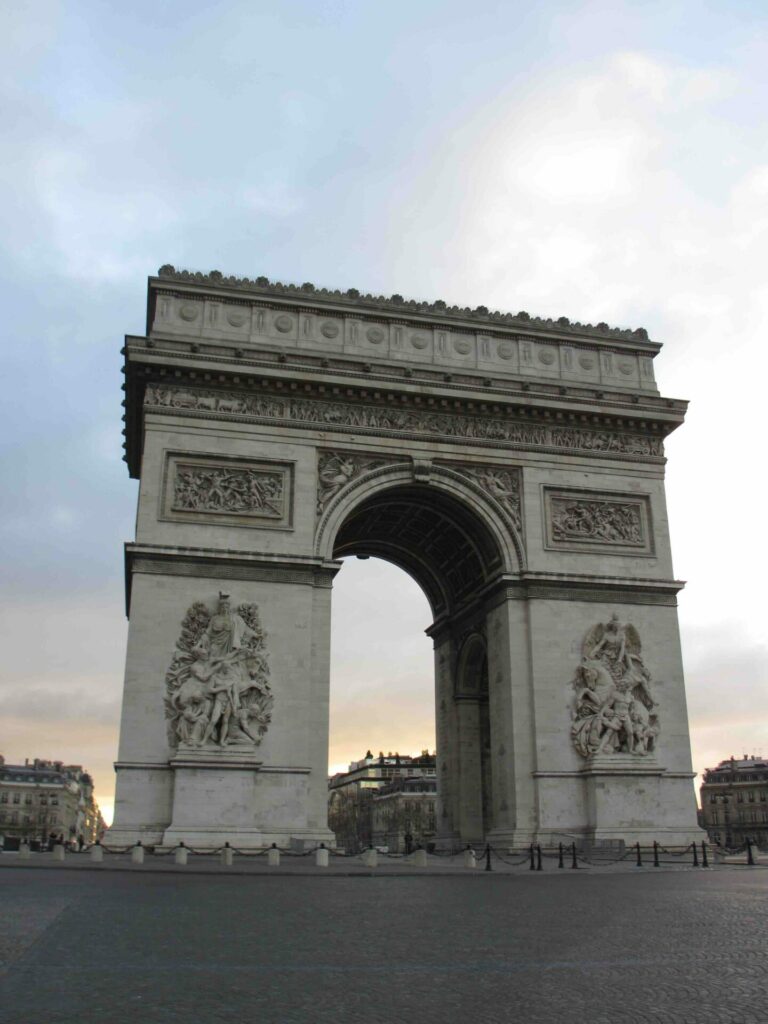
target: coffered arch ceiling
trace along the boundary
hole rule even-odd
[[[371,496],[351,511],[338,531],[333,553],[334,557],[353,555],[378,557],[400,566],[420,584],[430,602],[435,619],[454,612],[468,601],[501,570],[502,558],[495,539],[476,514],[456,499],[433,488],[414,484],[392,488]]]

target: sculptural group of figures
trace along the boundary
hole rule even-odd
[[[634,626],[621,624],[615,614],[609,623],[595,625],[586,635],[582,649],[582,661],[574,678],[575,700],[572,736],[577,751],[584,757],[597,754],[625,753],[644,756],[653,751],[659,731],[658,704],[652,692],[650,675],[642,660],[640,638]]]
[[[269,671],[263,634],[256,605],[240,605],[236,612],[232,610],[228,596],[220,593],[217,611],[212,616],[203,602],[195,603],[188,611],[171,665],[166,676],[166,694],[165,705],[170,744],[175,747],[181,744],[192,747],[242,745],[254,746],[259,743],[270,722],[273,699],[268,681]]]
[[[175,477],[173,509],[238,513],[243,512],[257,512],[264,516],[281,517],[283,508],[283,483],[281,474],[260,472],[255,470],[230,470],[196,467],[180,467]]]

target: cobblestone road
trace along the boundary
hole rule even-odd
[[[0,870],[0,905],[2,909],[0,1019],[4,1024],[137,1024],[252,1022],[260,1024],[372,1024],[391,1021],[546,1024],[768,1024],[768,869],[758,868],[623,873],[473,874],[449,877],[242,876],[20,869]]]

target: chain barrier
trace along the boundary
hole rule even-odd
[[[557,869],[569,867],[575,869],[581,864],[595,867],[610,866],[635,858],[636,866],[675,864],[690,856],[692,866],[708,868],[710,853],[719,851],[705,841],[701,841],[701,854],[694,841],[683,847],[668,847],[654,841],[651,847],[636,843],[613,855],[611,850],[584,852],[573,842],[552,847],[530,844],[524,848],[511,848],[503,852],[487,843],[480,851],[468,846],[427,851],[427,856],[452,863],[470,851],[474,854],[478,866],[483,865],[489,871],[492,859],[511,867],[528,866],[529,870],[543,871],[545,861],[558,859]],[[174,855],[180,848],[197,857],[217,857],[227,850],[239,856],[247,858],[265,857],[272,851],[278,851],[280,856],[301,859],[313,856],[322,848],[332,857],[359,861],[371,850],[376,850],[377,855],[392,861],[406,862],[409,855],[425,848],[419,847],[406,853],[384,851],[371,847],[356,853],[338,850],[321,843],[305,850],[281,847],[273,843],[270,847],[255,849],[241,849],[228,844],[208,849],[198,849],[181,842],[175,846],[163,848],[151,845],[142,848],[152,857],[164,857]],[[97,842],[69,852],[88,854],[96,848],[111,856],[124,856],[143,846],[141,842],[125,846],[110,846]],[[719,848],[730,856],[746,853],[748,865],[754,865],[755,844],[748,840],[737,848]]]

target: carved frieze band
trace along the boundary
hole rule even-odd
[[[247,460],[228,457],[204,457],[167,453],[161,518],[179,521],[193,520],[202,522],[235,525],[257,525],[269,527],[286,528],[291,525],[292,467],[288,464]]]
[[[576,490],[558,490],[544,487],[544,510],[546,546],[551,549],[581,551],[601,548],[607,553],[645,555],[654,554],[649,499],[647,495],[624,495]]]
[[[279,421],[286,425],[301,426],[395,436],[423,435],[498,446],[580,452],[615,457],[655,461],[663,457],[662,439],[618,430],[585,428],[572,426],[526,423],[491,415],[466,415],[420,409],[403,409],[381,405],[309,399],[289,396],[281,397],[250,392],[234,392],[149,384],[145,394],[145,408],[156,411],[197,413],[212,416],[233,416],[240,420]]]

